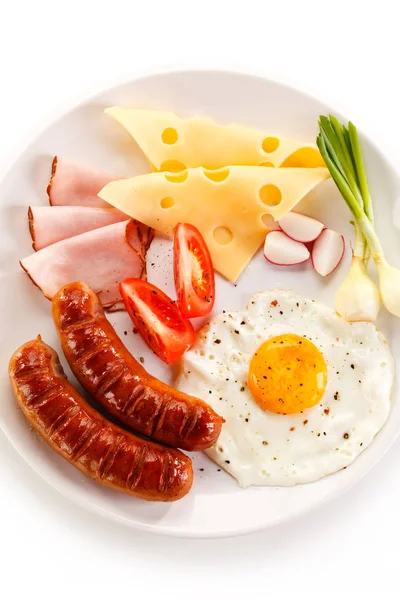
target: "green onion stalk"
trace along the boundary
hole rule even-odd
[[[378,315],[381,299],[389,312],[400,317],[400,271],[390,265],[385,258],[383,249],[374,227],[373,207],[366,176],[360,144],[356,127],[350,121],[347,127],[341,124],[334,116],[321,116],[319,122],[320,131],[317,140],[317,145],[335,183],[354,217],[355,237],[352,261],[349,273],[339,288],[336,297],[336,311],[349,321],[374,321]],[[368,264],[371,256],[378,270],[380,294],[368,274]]]

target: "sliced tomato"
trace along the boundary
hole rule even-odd
[[[167,364],[173,364],[195,342],[195,332],[191,323],[182,316],[175,301],[171,300],[165,293],[150,283],[137,278],[128,278],[120,282],[120,291],[127,310],[136,328],[151,350]]]
[[[180,223],[175,227],[174,236],[174,275],[179,307],[183,316],[189,318],[204,316],[212,311],[215,299],[215,284],[214,269],[208,248],[198,229],[192,225]]]

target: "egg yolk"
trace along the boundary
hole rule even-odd
[[[327,384],[327,369],[325,361],[321,353],[313,343],[302,337],[292,334],[286,334],[270,338],[260,346],[251,359],[248,377],[248,387],[256,403],[264,410],[280,414],[289,414],[296,413],[313,406],[319,402],[323,395]]]

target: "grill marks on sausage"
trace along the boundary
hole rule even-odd
[[[52,440],[63,426],[68,424],[70,420],[74,418],[79,411],[79,406],[74,405],[72,406],[68,406],[57,418],[50,426],[47,430],[47,434],[50,440]]]
[[[71,457],[73,461],[78,461],[85,453],[87,449],[97,438],[102,431],[103,427],[103,422],[97,422],[99,423],[94,422],[92,428],[87,431],[81,438],[78,445],[74,448]]]
[[[125,373],[126,369],[124,362],[122,358],[114,363],[107,364],[104,372],[99,379],[96,385],[96,391],[99,395],[103,395],[116,383],[117,383],[124,373]]]
[[[45,375],[48,373],[48,369],[40,366],[24,366],[15,374],[18,379],[22,380],[26,380],[33,379],[41,375]]]
[[[26,399],[26,404],[29,409],[38,410],[44,406],[47,403],[54,400],[62,393],[62,389],[60,385],[54,384],[50,387],[44,392],[39,394],[35,394],[34,389],[34,383],[33,381],[32,390],[30,396]]]
[[[123,408],[122,411],[123,416],[127,418],[132,416],[141,400],[146,390],[142,384],[138,383],[133,389],[131,394],[127,402]]]
[[[132,463],[132,467],[130,472],[127,478],[126,484],[129,489],[133,491],[137,486],[141,476],[143,467],[148,450],[148,445],[146,444],[136,450]]]
[[[164,456],[164,467],[162,471],[161,472],[159,484],[159,488],[158,488],[160,492],[164,492],[168,487],[169,479],[169,475],[171,470],[172,462],[173,461],[171,453],[167,450]]]
[[[201,409],[195,405],[191,405],[190,409],[182,423],[182,426],[180,432],[181,437],[184,439],[188,438],[194,430],[197,424],[197,422],[200,416]]]
[[[171,399],[167,397],[162,400],[159,404],[157,411],[152,416],[152,418],[149,424],[150,432],[149,437],[153,437],[156,433],[162,429],[163,423],[171,403]]]
[[[76,367],[81,368],[83,367],[85,363],[97,356],[106,349],[109,345],[107,341],[106,341],[97,346],[94,348],[90,348],[85,351],[76,361]]]
[[[62,331],[67,334],[72,333],[81,329],[87,328],[88,326],[96,324],[95,323],[95,318],[93,317],[86,317],[86,316],[80,320],[67,325],[62,327]]]
[[[125,437],[121,434],[117,434],[114,438],[113,442],[108,451],[99,469],[99,478],[102,479],[107,478],[112,468],[113,463],[117,454],[119,448]]]

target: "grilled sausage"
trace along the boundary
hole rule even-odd
[[[193,473],[190,459],[178,450],[166,448],[153,442],[144,440],[127,432],[103,418],[77,391],[65,378],[56,352],[44,343],[39,336],[36,340],[28,342],[19,348],[10,359],[9,374],[15,397],[24,414],[34,428],[53,449],[81,471],[103,485],[143,499],[157,501],[172,501],[180,499],[188,493],[192,484]]]
[[[151,376],[128,351],[105,316],[102,306],[95,293],[83,282],[75,282],[61,288],[53,299],[53,316],[65,356],[79,382],[107,411],[132,430],[173,447],[189,450],[202,450],[214,444],[219,436],[223,420],[210,406],[201,400],[178,391]]]

